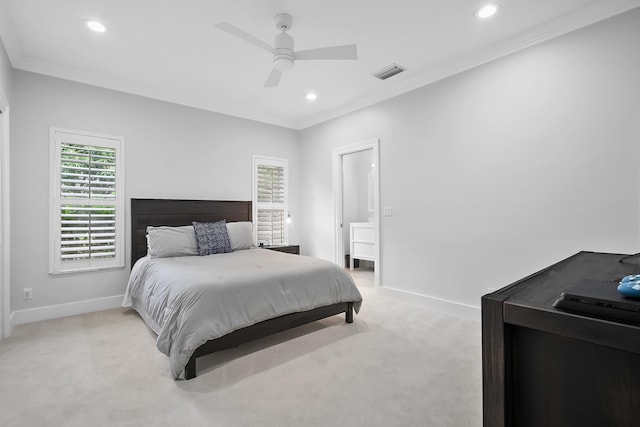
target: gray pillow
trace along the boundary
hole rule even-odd
[[[198,253],[201,256],[220,253],[226,253],[231,252],[231,246],[228,234],[225,220],[224,220],[213,223],[203,223],[193,222],[197,245]]]
[[[251,222],[231,222],[226,224],[232,251],[254,248],[255,247],[253,235],[253,226]]]
[[[166,226],[159,226],[155,227],[149,226],[147,229],[148,253],[151,258],[173,257],[198,255],[197,245],[193,226],[180,226],[176,227]]]

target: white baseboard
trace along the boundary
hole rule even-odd
[[[81,314],[121,307],[123,295],[108,297],[63,304],[16,311],[11,313],[10,320],[10,333],[13,326],[23,324]],[[379,289],[381,295],[399,300],[422,307],[479,321],[481,317],[480,307],[473,306],[392,288],[381,285]]]
[[[380,295],[381,295],[433,310],[459,316],[477,321],[481,321],[481,309],[478,307],[428,296],[424,295],[396,289],[384,286],[379,287]]]
[[[81,301],[56,305],[16,311],[11,313],[11,325],[17,325],[81,314],[111,309],[120,307],[123,299],[123,294],[114,296],[90,300]]]

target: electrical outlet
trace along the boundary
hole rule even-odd
[[[31,300],[32,298],[32,288],[24,288],[23,290],[23,294],[24,300]]]

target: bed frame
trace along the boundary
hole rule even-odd
[[[252,221],[252,201],[216,201],[194,200],[146,199],[131,199],[131,266],[147,253],[146,227],[163,225],[170,226],[191,225],[192,221],[205,222],[214,222],[224,219],[228,222],[245,221]],[[345,313],[347,323],[353,323],[353,302],[346,302],[326,306],[307,311],[289,314],[255,324],[235,331],[216,339],[208,341],[196,349],[185,367],[185,379],[190,379],[196,377],[196,359],[201,356],[236,346],[263,337],[338,314]]]

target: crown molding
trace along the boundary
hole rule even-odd
[[[492,45],[474,55],[454,60],[426,72],[400,82],[394,86],[390,86],[355,102],[346,104],[339,108],[312,116],[295,122],[295,129],[301,130],[364,108],[468,70],[560,36],[585,27],[636,8],[640,6],[640,0],[621,0],[616,2],[596,3],[575,12],[556,18],[518,36]]]
[[[4,46],[13,68],[104,88],[176,104],[218,113],[286,128],[295,129],[295,121],[262,112],[240,107],[211,103],[207,103],[185,96],[181,97],[166,93],[166,91],[155,87],[145,86],[137,82],[132,82],[65,66],[51,62],[39,60],[25,56],[20,46],[12,21],[8,20],[8,13],[7,0],[0,0],[0,41]]]
[[[7,17],[7,0],[0,0],[0,37],[11,63],[14,68],[123,92],[158,100],[191,107],[296,130],[301,130],[364,108],[427,85],[527,48],[636,8],[640,6],[640,0],[624,0],[599,2],[545,23],[516,37],[496,43],[473,55],[455,59],[418,75],[387,85],[374,93],[325,112],[320,113],[298,120],[290,119],[234,105],[228,105],[212,102],[206,102],[184,95],[177,95],[165,89],[119,79],[24,56],[11,21]]]
[[[263,123],[293,129],[295,125],[294,121],[262,112],[240,107],[213,103],[204,103],[200,100],[185,95],[181,96],[157,87],[115,78],[105,75],[60,65],[52,62],[39,60],[32,58],[23,58],[14,64],[14,68],[93,86],[104,88],[157,100],[231,116],[237,118],[246,119]]]

